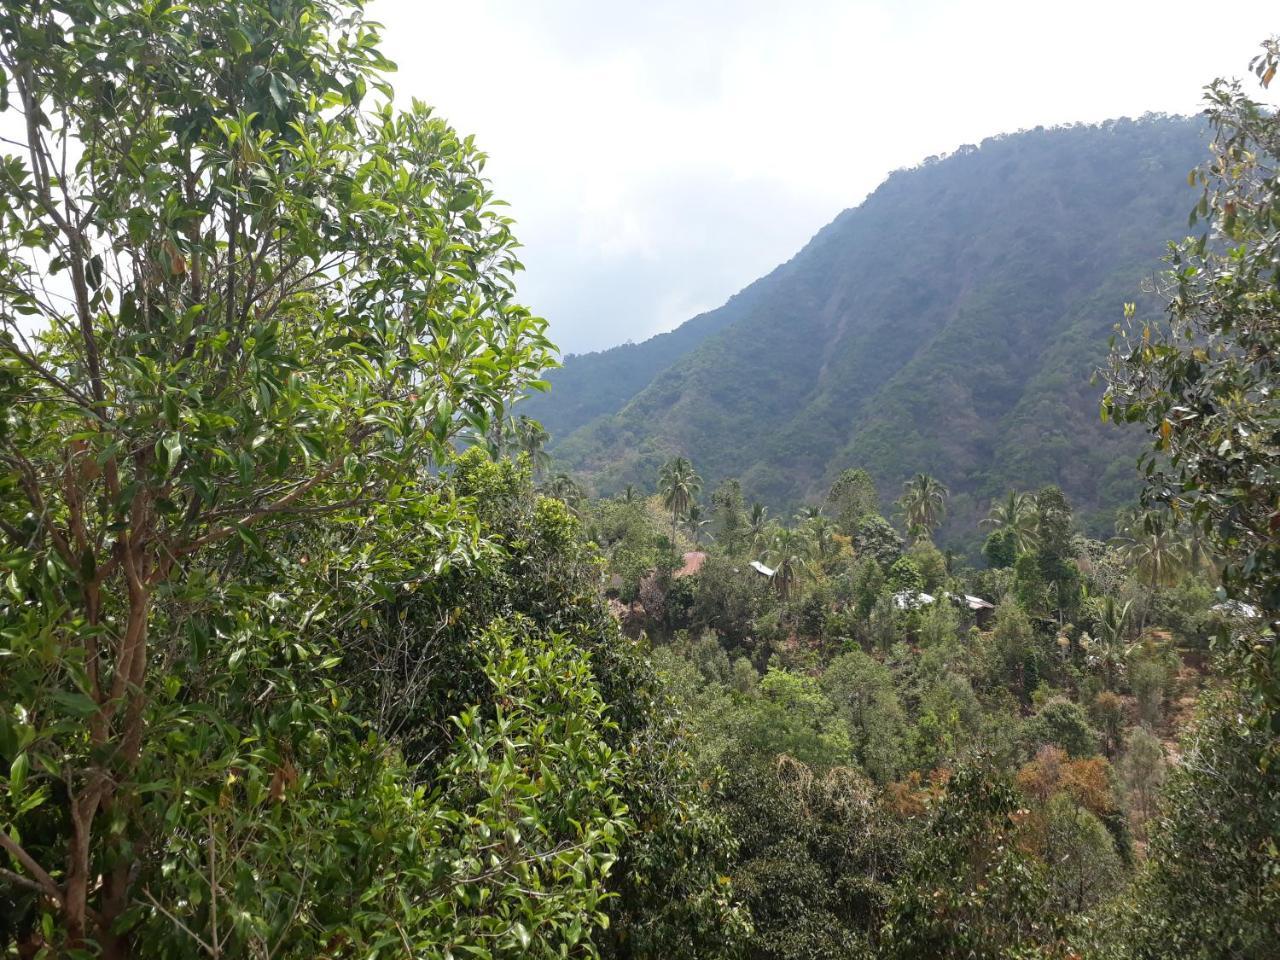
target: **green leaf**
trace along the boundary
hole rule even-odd
[[[11,794],[16,795],[20,794],[25,783],[29,766],[29,756],[25,750],[18,753],[11,764],[9,779]]]
[[[283,112],[286,108],[287,104],[287,96],[284,87],[276,74],[272,74],[268,82],[268,90],[272,99],[278,110]]]
[[[54,692],[51,696],[52,700],[65,711],[77,717],[88,717],[98,712],[99,706],[92,698],[80,692],[60,690]]]

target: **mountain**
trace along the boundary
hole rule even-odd
[[[953,526],[964,529],[1009,488],[1026,489],[1057,482],[1095,530],[1107,529],[1113,507],[1132,499],[1138,484],[1133,460],[1142,438],[1099,421],[1100,386],[1090,383],[1126,301],[1141,301],[1143,284],[1157,272],[1168,241],[1182,235],[1197,197],[1187,186],[1187,172],[1206,156],[1207,132],[1201,120],[1153,117],[1012,133],[893,174],[858,207],[844,211],[797,255],[720,307],[646,343],[566,359],[548,394],[527,406],[553,433],[552,455],[604,495],[628,483],[651,488],[663,460],[678,452],[690,456],[710,490],[722,478],[739,477],[747,494],[782,510],[820,500],[836,474],[850,466],[866,467],[890,502],[907,476],[926,471],[950,486]]]

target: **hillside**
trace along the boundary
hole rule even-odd
[[[1134,496],[1137,438],[1101,423],[1096,408],[1101,389],[1089,383],[1125,301],[1139,299],[1142,285],[1159,267],[1166,241],[1183,234],[1194,199],[1185,175],[1206,156],[1207,137],[1198,119],[1153,117],[1025,132],[991,139],[891,176],[858,207],[843,212],[792,259],[720,308],[645,344],[569,359],[548,396],[529,406],[553,432],[552,454],[604,494],[630,483],[651,486],[661,462],[676,452],[690,456],[709,486],[737,475],[749,495],[782,509],[820,498],[834,476],[850,465],[867,467],[889,498],[913,472],[928,471],[951,487],[954,525],[967,527],[1006,489],[1059,483],[1094,528],[1106,528],[1110,509]]]

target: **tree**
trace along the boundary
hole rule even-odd
[[[1001,528],[990,533],[983,542],[982,552],[988,563],[994,569],[1003,569],[1013,566],[1018,556],[1017,536],[1011,529]]]
[[[1280,932],[1280,892],[1274,882],[1280,862],[1275,846],[1276,823],[1280,823],[1280,765],[1266,762],[1274,748],[1272,736],[1258,720],[1267,708],[1260,694],[1252,692],[1211,694],[1201,703],[1201,715],[1183,746],[1181,761],[1172,768],[1160,800],[1160,816],[1150,823],[1150,854],[1137,882],[1133,906],[1124,916],[1128,955],[1145,960],[1171,956],[1205,959],[1223,957],[1261,960],[1272,955]]]
[[[749,534],[746,509],[739,481],[735,479],[730,479],[723,482],[712,494],[712,516],[714,537],[730,555],[738,553]]]
[[[863,517],[857,524],[853,537],[853,546],[856,554],[860,557],[874,559],[882,569],[890,569],[902,553],[902,539],[890,524],[883,518],[877,515]]]
[[[963,763],[951,774],[927,808],[922,825],[906,857],[906,864],[893,889],[880,938],[884,957],[995,958],[1055,940],[1059,919],[1047,908],[1048,893],[1042,868],[1015,843],[1016,814],[1022,804],[1009,779],[981,761]]]
[[[679,456],[668,461],[662,468],[659,479],[659,491],[664,506],[671,512],[672,522],[672,543],[675,544],[677,523],[680,518],[686,515],[701,488],[702,481],[687,458]]]
[[[685,521],[687,527],[693,538],[695,550],[701,548],[701,540],[705,532],[705,528],[711,524],[711,520],[703,517],[700,507],[696,504],[691,504],[686,512]]]
[[[801,576],[810,569],[809,556],[810,545],[802,531],[792,528],[779,527],[774,533],[766,557],[775,570],[772,582],[780,597],[785,601],[794,594]]]
[[[831,487],[827,498],[832,514],[842,533],[852,537],[860,520],[867,516],[876,515],[879,510],[879,495],[868,472],[861,468],[844,470]]]
[[[1122,777],[1130,797],[1130,819],[1136,831],[1144,839],[1147,835],[1147,824],[1156,812],[1158,795],[1166,776],[1166,762],[1162,742],[1144,727],[1135,725],[1126,740],[1124,756],[1120,766]]]
[[[543,492],[549,496],[562,501],[572,510],[577,511],[581,505],[585,495],[580,485],[569,475],[563,472],[550,477],[542,486]]]
[[[758,552],[766,540],[769,525],[768,508],[756,501],[751,506],[747,529],[752,549]]]
[[[940,523],[945,515],[948,490],[943,484],[927,474],[920,473],[904,483],[904,492],[898,503],[903,512],[910,533],[919,538],[928,538]]]
[[[8,761],[37,772],[27,808],[0,840],[21,880],[56,908],[54,950],[99,947],[106,956],[125,956],[157,861],[146,856],[159,837],[179,838],[157,812],[186,789],[218,789],[174,779],[216,742],[238,764],[239,748],[218,739],[189,741],[189,754],[174,760],[172,730],[230,724],[218,704],[248,702],[265,688],[233,686],[243,675],[231,669],[216,694],[183,686],[181,663],[275,649],[264,594],[237,578],[247,565],[271,566],[263,544],[317,518],[356,525],[389,511],[416,512],[423,524],[468,542],[453,506],[422,492],[460,435],[479,441],[551,358],[543,323],[513,301],[514,240],[481,175],[484,156],[420,103],[403,112],[361,106],[369,88],[389,96],[375,30],[353,5],[317,0],[187,6],[70,0],[56,5],[9,3],[0,14],[0,67],[23,125],[17,153],[0,161],[0,390],[7,415],[0,446],[5,468],[2,513],[8,583],[1,690]],[[291,760],[277,737],[262,745],[259,761],[284,791],[304,747]],[[301,667],[276,693],[304,708],[320,680]],[[201,633],[221,603],[239,615],[231,634]],[[310,721],[344,743],[331,712]],[[232,791],[253,779],[245,768],[231,767]],[[262,703],[262,722],[280,719],[274,700]],[[46,813],[54,817],[47,832],[29,826]]]
[[[1159,514],[1149,513],[1143,516],[1126,515],[1117,525],[1117,536],[1112,542],[1125,562],[1154,590],[1175,583],[1179,575],[1190,563],[1185,541],[1165,518]]]
[[[1087,715],[1080,705],[1063,697],[1054,697],[1045,703],[1029,722],[1025,734],[1028,744],[1034,748],[1046,745],[1058,746],[1074,759],[1092,757],[1098,753],[1099,735],[1089,724]]]
[[[1207,112],[1215,133],[1210,160],[1190,176],[1204,191],[1191,219],[1208,223],[1202,236],[1171,246],[1165,293],[1169,302],[1163,318],[1138,320],[1131,304],[1112,344],[1102,416],[1145,425],[1154,438],[1141,464],[1146,477],[1143,504],[1171,511],[1174,519],[1197,526],[1223,561],[1222,581],[1229,595],[1262,608],[1266,639],[1244,638],[1235,645],[1271,705],[1280,707],[1280,645],[1275,642],[1275,622],[1280,615],[1280,486],[1274,466],[1280,459],[1280,409],[1275,401],[1276,357],[1280,355],[1280,330],[1274,322],[1280,299],[1275,280],[1280,251],[1280,230],[1273,217],[1280,190],[1274,171],[1280,151],[1280,118],[1273,109],[1248,97],[1239,82],[1218,79],[1206,89]],[[1271,39],[1251,65],[1265,88],[1271,83],[1280,60],[1280,40]]]
[[[1007,531],[1011,536],[1017,552],[1029,552],[1036,547],[1036,525],[1037,515],[1035,499],[1032,495],[1022,492],[1010,491],[1004,501],[993,503],[988,517],[981,522],[995,527],[997,531]]]
[[[550,464],[550,457],[544,449],[549,437],[548,433],[538,421],[522,415],[516,420],[515,429],[516,445],[520,452],[529,457],[535,478],[540,477]]]
[[[803,522],[803,531],[809,539],[809,554],[818,563],[823,563],[834,557],[837,547],[834,537],[837,527],[832,520],[819,513]]]

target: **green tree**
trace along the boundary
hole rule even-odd
[[[1154,444],[1141,463],[1147,480],[1144,504],[1166,510],[1198,528],[1224,562],[1223,583],[1229,595],[1262,607],[1268,639],[1244,638],[1235,645],[1273,706],[1280,706],[1280,645],[1274,640],[1274,622],[1280,615],[1280,486],[1274,466],[1280,459],[1280,406],[1276,402],[1274,357],[1280,354],[1280,331],[1274,320],[1280,301],[1274,270],[1280,254],[1280,232],[1272,213],[1280,199],[1280,184],[1273,174],[1279,151],[1280,121],[1274,109],[1250,99],[1239,82],[1217,79],[1207,88],[1207,112],[1215,134],[1210,160],[1190,176],[1204,191],[1191,219],[1207,222],[1206,233],[1171,247],[1169,304],[1163,318],[1138,320],[1131,306],[1112,346],[1103,416],[1143,424],[1150,430]],[[1271,83],[1280,59],[1280,40],[1271,39],[1252,65],[1264,87]]]
[[[889,569],[902,554],[902,539],[890,524],[883,518],[877,515],[863,517],[857,524],[853,537],[854,550],[859,557],[869,557],[874,559],[882,569]]]
[[[696,503],[690,505],[685,514],[685,524],[693,538],[695,550],[700,549],[702,538],[706,533],[706,529],[713,521],[704,517],[700,508]]]
[[[1014,817],[1022,803],[1008,778],[980,761],[960,764],[927,810],[919,834],[914,837],[904,869],[893,888],[880,938],[883,957],[999,958],[1055,940],[1060,919],[1047,907],[1048,895],[1043,868],[1021,850],[1015,840]]]
[[[769,527],[768,508],[757,502],[751,505],[747,528],[751,547],[755,551],[761,550],[767,539],[767,532]]]
[[[1125,562],[1154,591],[1161,586],[1172,585],[1190,563],[1185,540],[1165,518],[1158,514],[1149,513],[1143,516],[1127,515],[1117,525],[1117,536],[1112,542]]]
[[[723,482],[712,494],[712,525],[715,538],[724,548],[726,552],[732,555],[739,553],[749,535],[748,527],[749,521],[740,483],[735,479],[730,479]]]
[[[802,531],[793,528],[779,527],[774,533],[765,557],[774,568],[773,584],[779,595],[784,601],[792,597],[797,590],[801,578],[811,570],[810,555],[811,544]]]
[[[948,490],[941,482],[926,474],[920,473],[904,483],[904,491],[898,502],[906,522],[909,533],[919,538],[928,538],[941,522],[945,515]]]
[[[1159,792],[1166,778],[1167,766],[1163,743],[1145,727],[1134,726],[1126,739],[1124,755],[1119,769],[1130,798],[1130,820],[1139,836],[1147,838],[1147,825],[1156,812]]]
[[[1280,863],[1275,844],[1276,824],[1280,822],[1280,765],[1266,762],[1273,749],[1272,737],[1257,720],[1267,709],[1260,695],[1251,693],[1210,695],[1202,704],[1202,714],[1183,747],[1183,759],[1172,768],[1160,801],[1160,816],[1150,823],[1150,854],[1138,879],[1132,908],[1124,913],[1124,938],[1129,955],[1146,960],[1170,956],[1207,960],[1222,957],[1261,960],[1272,955],[1280,932],[1280,891],[1275,882]]]
[[[545,448],[550,436],[538,421],[522,415],[515,422],[515,437],[517,449],[529,458],[536,479],[540,477],[550,464],[550,457]]]
[[[543,323],[514,302],[511,222],[492,206],[482,154],[424,107],[363,109],[371,89],[389,95],[375,31],[356,6],[322,0],[225,5],[9,4],[0,13],[0,67],[23,122],[17,152],[0,161],[0,389],[6,416],[0,443],[4,463],[3,528],[9,588],[1,669],[6,761],[37,773],[6,814],[1,842],[23,885],[39,892],[51,919],[54,950],[91,949],[122,957],[133,948],[135,928],[155,933],[158,911],[177,909],[176,884],[195,883],[182,846],[203,819],[192,814],[203,803],[210,857],[228,826],[215,780],[228,778],[229,809],[287,838],[309,813],[314,833],[293,837],[301,856],[351,809],[340,781],[318,767],[295,773],[317,789],[270,827],[269,795],[290,789],[292,771],[319,761],[318,748],[289,733],[288,710],[386,790],[374,750],[362,757],[314,667],[328,657],[302,635],[292,657],[314,660],[288,678],[280,625],[272,625],[267,595],[240,573],[272,564],[263,548],[287,527],[324,517],[336,524],[376,523],[389,512],[416,514],[465,558],[470,537],[452,505],[425,494],[428,465],[444,463],[460,435],[479,441],[551,359]],[[380,815],[392,831],[406,827],[390,794],[372,796],[362,830]],[[283,851],[263,840],[257,865],[282,868]],[[225,604],[230,632],[203,632]],[[250,935],[230,914],[216,937]],[[257,721],[237,714],[233,704],[261,702]],[[243,748],[234,722],[266,738]],[[209,661],[232,664],[224,676],[208,673]],[[314,562],[337,572],[347,564],[316,556]],[[173,950],[172,937],[156,935],[157,951]]]
[[[675,545],[677,523],[680,518],[686,516],[701,489],[702,481],[687,458],[680,456],[673,458],[663,465],[659,479],[659,491],[664,507],[670,511],[672,520],[671,538]]]
[[[1036,547],[1036,525],[1037,515],[1035,499],[1032,495],[1024,492],[1009,491],[1005,500],[993,503],[988,517],[981,522],[995,527],[997,531],[1007,531],[1011,534],[1017,552],[1029,552]]]
[[[842,533],[851,536],[855,533],[859,522],[865,517],[879,514],[879,495],[868,472],[861,468],[844,470],[830,488],[827,499],[832,514]]]

